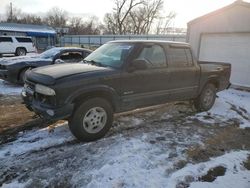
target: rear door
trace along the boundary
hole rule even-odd
[[[194,97],[196,96],[199,84],[200,71],[200,67],[195,63],[194,63],[192,55],[191,50],[188,46],[169,45],[167,50],[168,64],[169,70],[171,75],[170,76],[170,80],[168,84],[171,91],[171,98],[175,100],[189,99]]]
[[[121,78],[121,90],[123,106],[126,109],[134,108],[162,103],[168,99],[168,91],[169,73],[166,62],[167,61],[165,51],[162,45],[156,44],[146,45],[141,47],[137,56],[135,59],[144,59],[147,63],[147,69],[143,70],[137,70],[133,72],[126,72],[122,73]]]
[[[29,52],[35,52],[36,50],[33,42],[31,38],[25,37],[15,37],[15,38],[18,43],[17,47],[18,46],[21,47],[25,47],[28,53]]]
[[[0,53],[14,53],[15,51],[15,49],[13,45],[13,41],[11,37],[0,37]]]

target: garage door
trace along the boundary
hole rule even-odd
[[[231,63],[232,67],[231,79],[231,83],[242,86],[250,87],[250,33],[236,33],[232,34],[203,34],[201,38],[201,43],[200,47],[199,60],[202,61],[223,62],[227,62]]]

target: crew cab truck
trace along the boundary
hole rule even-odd
[[[26,73],[26,80],[22,96],[27,107],[31,110],[45,118],[56,120],[65,119],[69,121],[69,127],[74,136],[81,141],[92,141],[103,137],[111,127],[113,119],[113,113],[123,112],[134,109],[168,102],[178,100],[193,100],[195,108],[199,111],[207,111],[213,106],[216,97],[216,93],[227,88],[230,84],[229,80],[230,76],[231,68],[230,64],[222,63],[197,62],[193,56],[189,44],[183,43],[160,41],[115,41],[104,44],[88,56],[83,63],[54,65],[34,69]]]

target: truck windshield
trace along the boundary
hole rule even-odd
[[[94,64],[102,66],[107,66],[115,68],[120,68],[123,63],[125,59],[126,59],[133,48],[134,46],[133,44],[115,43],[109,43],[103,45],[93,52],[88,56],[84,59],[87,62],[94,62]]]

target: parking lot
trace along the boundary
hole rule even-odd
[[[218,93],[215,105],[209,112],[197,113],[189,102],[176,102],[150,108],[136,110],[126,113],[116,115],[112,128],[104,138],[90,143],[82,143],[76,140],[71,134],[66,121],[54,122],[45,122],[27,110],[21,102],[20,95],[21,87],[0,80],[0,107],[1,111],[0,118],[1,143],[0,148],[0,185],[4,187],[133,187],[219,187],[248,187],[250,183],[250,173],[249,168],[250,164],[250,93],[245,91],[231,89]]]

